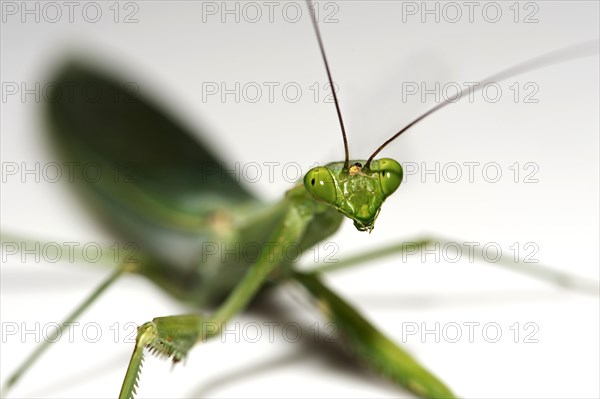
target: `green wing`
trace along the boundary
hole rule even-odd
[[[103,220],[116,227],[120,231],[169,263],[189,264],[198,253],[198,245],[206,238],[202,233],[206,231],[206,216],[211,212],[255,201],[254,197],[231,176],[225,172],[224,165],[187,130],[150,100],[131,90],[125,83],[81,63],[72,62],[66,66],[52,79],[46,108],[52,140],[57,146],[65,162],[72,162],[76,186],[84,188],[89,201],[100,214]]]

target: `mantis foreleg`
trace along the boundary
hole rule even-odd
[[[135,393],[143,359],[143,352],[145,347],[149,348],[153,353],[170,358],[175,362],[182,360],[195,343],[206,340],[218,334],[226,321],[245,308],[258,291],[261,286],[278,265],[285,260],[284,248],[286,244],[299,242],[313,214],[303,212],[301,207],[291,206],[284,219],[273,231],[267,242],[262,248],[259,258],[248,270],[243,278],[229,295],[223,304],[211,315],[207,317],[202,315],[189,315],[160,317],[139,327],[134,350],[119,396],[121,398],[132,398]]]

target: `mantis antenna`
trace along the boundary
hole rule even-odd
[[[318,42],[323,61],[325,66],[336,109],[338,118],[342,133],[345,153],[344,170],[348,170],[349,166],[349,150],[347,137],[336,93],[333,83],[332,77],[326,56],[320,33],[315,13],[314,12],[314,5],[312,0],[306,0],[307,6],[311,15],[311,20]]]
[[[503,80],[523,73],[531,70],[576,58],[597,54],[599,50],[600,41],[594,40],[570,46],[544,54],[504,70],[485,79],[478,86],[473,89],[473,92],[478,90],[487,84]],[[471,88],[469,87],[461,91],[454,96],[446,99],[421,115],[408,124],[382,144],[369,158],[364,167],[369,168],[371,162],[380,151],[406,131],[425,118],[449,104],[458,101]]]

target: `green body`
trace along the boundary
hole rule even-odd
[[[253,262],[273,230],[280,224],[289,207],[297,206],[310,215],[310,222],[299,242],[289,244],[304,251],[332,234],[338,229],[344,215],[354,219],[359,230],[371,230],[382,203],[395,189],[384,192],[381,179],[391,172],[384,167],[380,170],[378,161],[373,162],[370,170],[350,176],[340,162],[326,165],[329,180],[335,179],[336,199],[329,204],[309,194],[301,182],[289,191],[279,203],[262,204],[225,172],[225,166],[190,134],[161,112],[149,101],[124,89],[125,85],[83,65],[69,64],[54,81],[65,90],[75,81],[83,87],[98,87],[101,94],[99,101],[88,101],[83,91],[75,91],[73,96],[56,96],[60,99],[48,105],[48,118],[56,145],[67,162],[98,165],[103,174],[98,181],[85,181],[81,175],[78,185],[101,218],[128,242],[134,241],[140,253],[146,255],[140,265],[140,272],[175,296],[200,306],[217,305],[239,281]],[[400,165],[391,160],[383,160],[384,166],[392,163],[395,188],[402,180]],[[309,176],[324,167],[309,171]]]
[[[135,392],[145,349],[179,362],[193,346],[217,335],[225,323],[245,308],[261,289],[271,284],[291,281],[301,284],[314,299],[318,308],[337,325],[348,346],[361,361],[418,396],[442,398],[454,397],[453,393],[436,377],[388,338],[320,280],[320,272],[302,273],[295,269],[296,255],[290,258],[286,248],[292,248],[295,255],[333,234],[347,216],[359,231],[372,231],[384,200],[396,191],[402,180],[402,169],[397,161],[386,158],[370,161],[335,162],[309,171],[302,182],[293,187],[275,204],[263,204],[225,172],[227,168],[186,129],[164,114],[159,107],[141,96],[128,91],[123,83],[80,64],[69,64],[52,80],[54,88],[67,95],[48,94],[47,115],[53,142],[66,162],[96,166],[101,176],[91,181],[78,173],[76,186],[100,220],[109,225],[124,241],[135,244],[136,252],[67,317],[63,327],[69,325],[123,273],[139,273],[178,299],[196,305],[198,314],[158,317],[140,326],[135,346],[119,397],[131,397]],[[518,270],[563,286],[597,294],[597,284],[579,280],[537,265],[520,266]],[[47,340],[33,352],[8,380],[5,389],[13,385],[49,345]],[[395,246],[346,261],[346,265],[404,251],[405,245]],[[85,91],[70,88],[93,86],[101,94],[92,101],[84,95]],[[530,61],[527,68],[540,65],[539,61]],[[508,69],[502,77],[510,76],[514,71]],[[509,267],[516,270],[514,263],[508,262]]]
[[[223,324],[246,306],[262,288],[274,283],[294,280],[301,283],[318,302],[329,304],[326,316],[342,326],[350,347],[375,368],[419,395],[450,397],[451,393],[443,384],[382,335],[351,307],[321,284],[316,276],[300,275],[294,269],[297,254],[333,234],[347,215],[359,230],[372,230],[383,201],[396,190],[402,179],[402,170],[396,161],[385,159],[363,166],[364,161],[354,161],[350,167],[340,162],[312,169],[303,181],[288,190],[280,201],[274,204],[261,203],[224,171],[228,169],[185,129],[163,113],[150,101],[125,89],[123,84],[85,65],[72,63],[66,66],[54,80],[58,89],[66,90],[74,81],[81,87],[94,86],[102,93],[99,101],[90,102],[80,90],[48,104],[48,120],[53,139],[65,162],[97,165],[103,172],[101,178],[91,182],[81,178],[76,186],[99,217],[127,242],[133,242],[138,250],[125,264],[122,270],[141,274],[178,299],[196,305],[202,314],[158,318],[140,327],[136,344],[120,396],[129,397],[134,393],[145,347],[179,362],[195,343],[217,334]],[[205,322],[219,327],[206,330]],[[17,381],[21,368],[10,382]]]

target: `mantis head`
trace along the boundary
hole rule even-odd
[[[383,158],[379,160],[374,160],[369,163],[365,161],[353,161],[350,167],[346,168],[344,162],[336,162],[310,169],[304,179],[304,184],[308,192],[316,199],[333,207],[346,216],[354,221],[355,227],[360,231],[371,231],[385,199],[394,193],[402,182],[403,172],[401,165],[395,160],[388,158]]]

